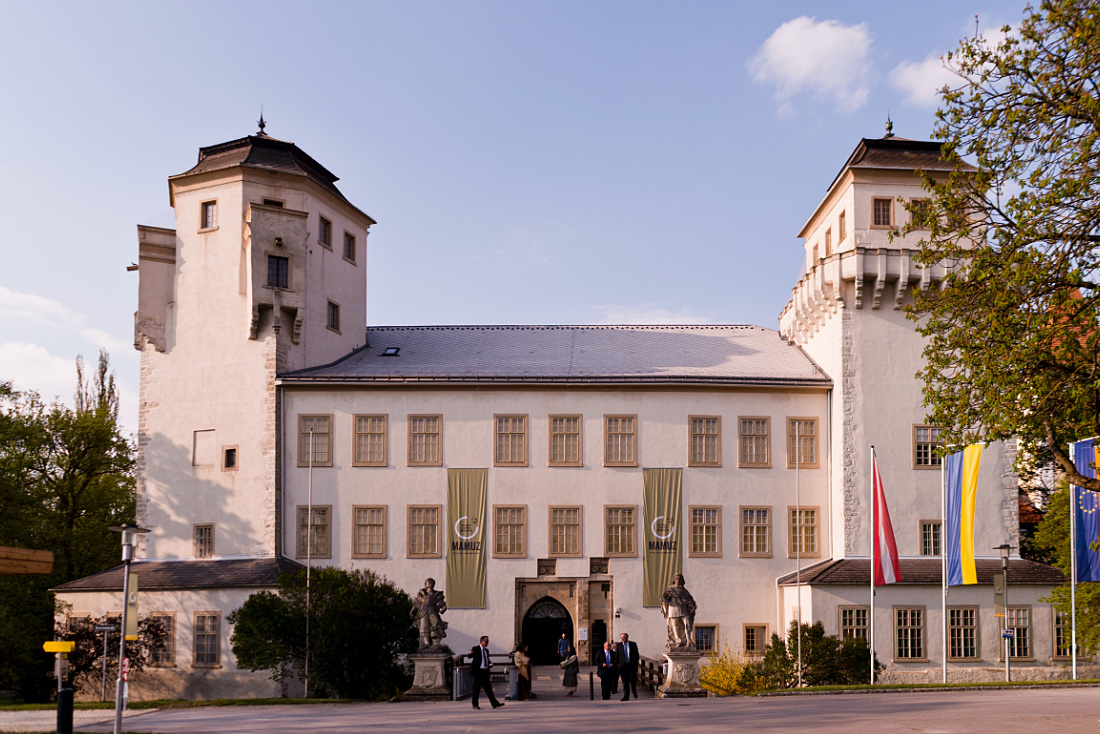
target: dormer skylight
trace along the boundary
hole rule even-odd
[[[381,356],[398,356],[400,347],[389,347],[384,349]]]

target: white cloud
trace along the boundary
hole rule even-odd
[[[866,22],[848,27],[835,20],[818,21],[814,18],[803,16],[782,24],[762,45],[748,65],[755,80],[774,85],[780,116],[792,116],[794,112],[792,98],[801,93],[809,93],[816,100],[832,100],[840,111],[851,111],[865,104],[874,75],[868,55],[872,40]]]
[[[66,359],[54,356],[41,346],[23,342],[4,342],[0,347],[0,380],[11,381],[17,390],[36,390],[46,402],[50,402],[56,397],[60,397],[63,402],[70,403],[75,389],[76,380],[75,359]]]
[[[604,324],[703,324],[714,323],[710,318],[692,315],[688,309],[681,309],[675,312],[658,307],[654,304],[643,304],[632,307],[617,305],[596,305],[591,307],[601,315],[597,323]]]
[[[87,320],[86,315],[73,311],[58,301],[33,294],[18,292],[0,285],[0,320],[8,323],[29,324],[57,331],[75,333],[96,347],[107,348],[110,352],[125,354],[131,343],[99,329],[84,325]]]
[[[902,61],[889,74],[890,85],[905,95],[904,101],[917,106],[934,107],[940,102],[939,91],[945,86],[951,86],[959,81],[959,77],[945,66],[941,56],[933,53],[920,62]]]

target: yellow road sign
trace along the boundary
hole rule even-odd
[[[54,641],[48,641],[43,644],[43,651],[50,653],[69,653],[75,648],[75,642],[71,641],[66,641],[56,640]]]

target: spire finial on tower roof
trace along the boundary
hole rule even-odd
[[[886,133],[885,138],[889,138],[893,137],[893,124],[888,113],[886,124]]]
[[[264,130],[266,126],[263,115],[263,106],[261,106],[261,114],[259,119],[257,123],[259,128],[259,135],[265,135]]]

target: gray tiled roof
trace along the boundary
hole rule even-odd
[[[871,577],[871,559],[855,559],[826,560],[802,570],[801,581],[805,584],[836,584],[869,586]],[[1014,584],[1062,584],[1066,579],[1060,570],[1051,566],[1023,559],[1010,559],[1009,564],[1009,583]],[[938,557],[916,559],[899,559],[901,584],[933,584],[939,586],[942,582],[942,563]],[[1002,563],[1000,559],[975,559],[978,584],[991,584],[993,574],[1002,572]],[[796,583],[795,573],[791,573],[778,579],[778,585],[792,585]]]
[[[283,557],[251,559],[190,560],[170,561],[133,561],[131,571],[139,573],[139,587],[143,591],[199,588],[275,587],[281,574],[304,568],[301,564]],[[63,584],[53,590],[60,592],[101,591],[121,590],[123,585],[123,564],[105,571]]]
[[[330,382],[570,383],[770,385],[828,387],[832,381],[799,347],[788,344],[776,331],[756,326],[445,326],[369,328],[365,337],[368,345],[331,364],[280,375],[283,383]],[[397,356],[382,356],[385,349],[398,347]]]
[[[831,188],[845,171],[850,168],[893,169],[909,171],[951,171],[955,163],[951,160],[945,160],[941,155],[942,143],[934,141],[916,141],[895,137],[875,139],[862,139],[829,187]],[[962,170],[976,171],[977,169],[964,161],[960,161]]]

